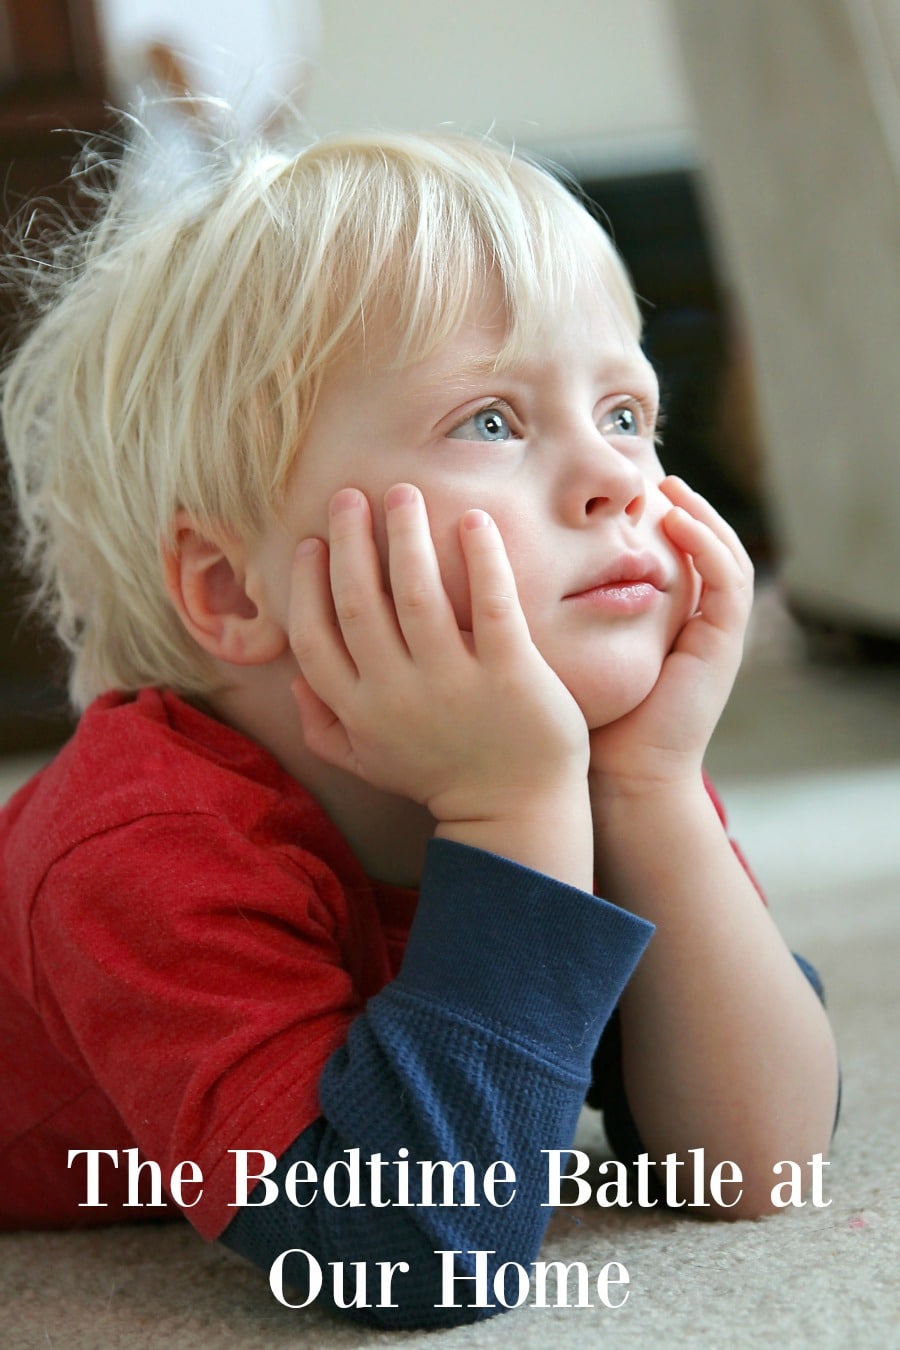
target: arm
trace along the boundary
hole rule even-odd
[[[605,896],[657,925],[656,940],[623,997],[620,1008],[623,1078],[630,1109],[644,1145],[653,1158],[704,1146],[709,1169],[722,1158],[739,1163],[746,1182],[743,1201],[730,1217],[768,1212],[773,1164],[786,1158],[801,1163],[828,1148],[835,1114],[837,1065],[831,1029],[819,999],[792,957],[729,842],[703,781],[701,760],[736,673],[751,597],[751,567],[735,535],[701,498],[673,479],[665,488],[676,507],[665,522],[671,538],[691,559],[702,581],[700,608],[684,627],[649,698],[629,716],[592,735],[591,787],[598,875]]]
[[[299,1160],[312,1162],[319,1177],[352,1146],[391,1163],[408,1158],[411,1207],[398,1205],[397,1171],[389,1166],[374,1198],[363,1170],[363,1208],[335,1208],[320,1195],[309,1208],[295,1208],[282,1195],[272,1206],[247,1206],[224,1233],[224,1242],[266,1269],[285,1249],[304,1248],[320,1261],[406,1261],[411,1268],[394,1281],[395,1307],[371,1307],[354,1315],[393,1327],[449,1325],[491,1315],[499,1309],[490,1292],[488,1308],[473,1307],[473,1251],[489,1250],[489,1292],[496,1269],[506,1260],[526,1266],[536,1255],[548,1218],[542,1149],[569,1147],[589,1074],[591,1051],[649,936],[648,926],[612,906],[491,855],[438,840],[430,846],[418,911],[400,974],[358,1016],[343,1047],[327,1063],[320,1084],[322,1118],[300,1136],[279,1162],[278,1177]],[[479,1184],[495,1159],[509,1164],[515,1176],[515,1198],[503,1185],[495,1207],[476,1189],[477,1207],[422,1206],[418,1160],[470,1161]],[[459,1250],[451,1308],[442,1308],[441,1250]],[[369,1302],[378,1300],[376,1266],[369,1265]],[[303,1274],[302,1264],[295,1261],[284,1273]]]
[[[606,1136],[616,1157],[627,1163],[632,1163],[647,1149],[637,1129],[625,1090],[623,1078],[620,1013],[617,1008],[604,1029],[593,1058],[590,1084],[586,1097],[586,1105],[602,1113]],[[794,960],[823,1004],[825,999],[821,981],[816,970],[802,957],[794,953]],[[834,1124],[836,1130],[840,1112],[840,1082]],[[655,1192],[661,1201],[665,1191],[661,1187]]]

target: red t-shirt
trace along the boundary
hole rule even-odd
[[[258,745],[166,692],[147,690],[134,697],[112,694],[99,699],[85,714],[72,741],[0,814],[0,1227],[48,1226],[160,1217],[159,1209],[127,1209],[127,1170],[101,1163],[103,1209],[85,1208],[85,1158],[67,1167],[69,1149],[138,1149],[163,1168],[163,1184],[181,1161],[196,1161],[204,1178],[203,1196],[189,1217],[204,1235],[215,1238],[234,1215],[232,1148],[267,1149],[278,1155],[320,1114],[316,1087],[323,1067],[366,1000],[396,974],[414,910],[415,893],[373,885],[315,801]]]

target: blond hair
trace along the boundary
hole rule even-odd
[[[3,375],[3,428],[21,520],[24,559],[37,578],[37,598],[71,656],[70,694],[77,709],[107,689],[168,685],[189,696],[209,694],[216,685],[212,665],[184,629],[164,589],[161,561],[176,511],[183,507],[209,528],[251,538],[276,513],[313,414],[321,378],[330,361],[377,327],[380,347],[394,365],[416,361],[452,334],[490,275],[500,279],[509,327],[501,362],[516,358],[554,304],[569,295],[586,267],[593,267],[633,332],[641,323],[628,279],[605,233],[551,173],[487,141],[463,136],[370,133],[326,138],[289,153],[259,144],[220,144],[173,190],[158,188],[146,152],[131,147],[117,172],[100,222],[38,267],[40,317]]]

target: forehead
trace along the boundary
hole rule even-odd
[[[504,296],[508,327],[507,343],[502,360],[513,362],[532,352],[549,334],[576,328],[592,330],[595,341],[634,349],[639,345],[642,327],[640,312],[628,277],[610,242],[597,224],[582,212],[578,218],[578,230],[559,242],[559,252],[567,254],[567,265],[558,268],[551,260],[547,264],[547,285],[521,294],[514,288]]]
[[[537,312],[530,310],[523,315],[512,313],[503,342],[498,349],[496,367],[500,370],[525,369],[548,362],[554,358],[581,361],[603,368],[642,368],[650,366],[640,346],[640,333],[632,306],[622,303],[623,297],[618,287],[609,285],[606,278],[589,271],[575,280],[570,293],[559,295]]]
[[[335,289],[344,312],[342,345],[378,346],[391,351],[398,366],[419,361],[451,338],[479,300],[490,297],[504,315],[507,331],[503,361],[517,359],[519,348],[529,347],[549,316],[555,321],[594,289],[619,309],[626,327],[639,335],[641,319],[630,281],[609,237],[594,218],[557,184],[534,220],[524,202],[516,202],[520,210],[486,222],[469,208],[456,203],[457,227],[442,233],[434,220],[418,221],[416,230],[401,230],[374,272],[358,275],[359,248],[350,252],[356,262],[344,270],[345,252],[336,259]]]
[[[539,313],[509,314],[499,281],[493,277],[482,294],[470,300],[456,329],[418,360],[396,363],[390,343],[378,326],[368,330],[364,347],[347,354],[326,377],[323,391],[339,387],[344,398],[402,400],[412,414],[435,403],[450,407],[479,392],[502,393],[501,386],[525,385],[549,372],[589,380],[593,385],[630,386],[652,395],[656,384],[654,372],[642,349],[630,313],[623,313],[615,293],[588,274],[577,283],[571,295],[558,296]]]
[[[504,296],[499,280],[490,277],[482,293],[470,299],[457,330],[435,348],[433,355],[437,364],[456,363],[461,371],[475,376],[529,368],[565,354],[577,359],[590,359],[609,365],[647,365],[631,308],[622,305],[619,290],[591,268],[586,270],[572,281],[571,289],[549,296],[538,306],[529,304],[521,308]]]

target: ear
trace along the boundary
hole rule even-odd
[[[178,511],[174,523],[174,544],[163,549],[162,557],[165,583],[168,594],[187,631],[200,647],[218,660],[237,665],[260,665],[273,661],[287,650],[288,640],[283,628],[251,598],[246,589],[246,553],[242,541],[225,536],[214,536],[208,528],[198,525],[186,511]]]

